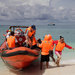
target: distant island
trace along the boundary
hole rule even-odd
[[[55,26],[55,23],[49,23],[48,26]]]

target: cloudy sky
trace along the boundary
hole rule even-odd
[[[67,22],[65,23],[70,22],[75,22],[75,0],[0,0],[0,23],[3,24],[26,24],[24,23],[28,24],[32,23],[33,24],[37,23],[39,24],[43,24],[51,22]]]

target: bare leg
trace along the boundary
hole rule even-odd
[[[53,61],[54,63],[55,61],[55,59],[52,55],[51,57]]]
[[[61,55],[59,53],[55,54],[57,55],[57,59],[56,63],[59,68],[60,58],[61,60]]]
[[[42,68],[43,62],[40,62],[40,68],[42,71]]]
[[[30,42],[30,49],[32,46],[33,40],[33,36],[32,38],[29,38]]]
[[[31,49],[32,43],[32,42],[30,38],[28,38],[28,44],[30,47]]]
[[[26,42],[25,40],[26,44],[27,48],[29,44],[29,40],[30,41],[28,36],[26,36]]]
[[[46,65],[48,69],[49,63],[50,62],[46,62]]]

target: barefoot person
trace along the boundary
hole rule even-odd
[[[46,65],[48,69],[49,61],[49,52],[51,44],[49,40],[49,36],[47,35],[45,35],[45,37],[41,44],[39,44],[39,46],[41,49],[41,60],[40,65],[40,69],[42,69],[43,62],[47,61],[46,62]]]
[[[74,50],[75,48],[73,48],[65,43],[64,38],[65,37],[60,36],[60,40],[58,40],[54,41],[54,44],[56,44],[55,51],[56,56],[57,54],[57,59],[56,63],[59,68],[60,58],[61,60],[62,51],[64,48],[65,47],[69,48],[70,49]]]

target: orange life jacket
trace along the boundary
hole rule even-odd
[[[15,46],[15,36],[9,36],[7,39],[7,43],[9,48],[14,48]]]
[[[41,51],[41,55],[48,55],[49,53],[50,47],[51,49],[51,44],[49,40],[49,36],[47,35],[46,34],[44,40],[42,40],[42,42],[39,46],[41,49],[42,47]]]
[[[34,29],[31,33],[31,31],[28,31],[28,37],[33,37],[31,36],[35,34],[35,33]]]
[[[32,45],[36,45],[36,39],[37,38],[33,37]]]
[[[50,40],[51,45],[50,50],[53,50],[54,48],[53,39]]]
[[[35,30],[31,30],[33,29],[30,27],[28,29],[27,27],[28,33],[28,37],[31,37],[34,33],[35,35]]]
[[[58,40],[58,44],[56,46],[55,50],[58,51],[62,51],[63,50],[65,46],[65,42],[63,43],[62,43]]]
[[[41,49],[42,47],[41,54],[44,55],[48,55],[49,54],[50,46],[51,48],[51,43],[48,41],[43,41],[42,44]]]

